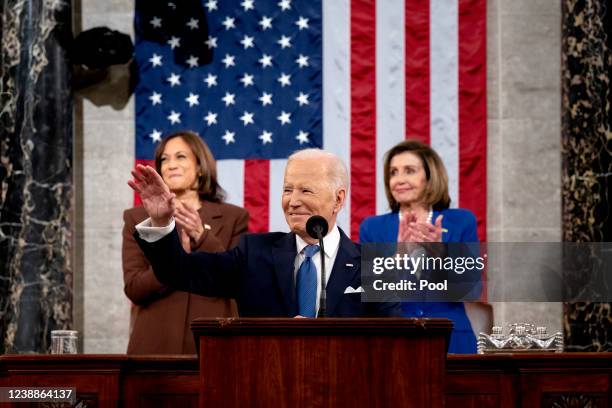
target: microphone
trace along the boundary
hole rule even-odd
[[[328,224],[324,217],[318,215],[314,215],[307,220],[306,227],[307,232],[312,238],[321,240],[323,236],[327,235],[328,229]]]
[[[319,302],[320,306],[319,310],[318,317],[325,317],[326,313],[326,284],[325,261],[323,238],[327,233],[329,227],[326,219],[319,215],[314,215],[307,220],[306,227],[306,231],[309,236],[319,241],[321,262],[321,290]]]

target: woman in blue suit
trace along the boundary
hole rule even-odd
[[[386,153],[384,161],[384,179],[387,199],[392,212],[382,215],[369,217],[360,225],[360,242],[365,243],[422,242],[478,242],[476,219],[471,211],[463,209],[449,209],[450,197],[448,191],[448,177],[443,163],[437,153],[427,145],[417,141],[407,140],[398,144]],[[402,308],[405,317],[442,317],[452,319],[454,326],[449,347],[449,353],[476,353],[476,339],[465,311],[464,303],[458,302],[404,302]]]

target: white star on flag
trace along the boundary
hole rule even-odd
[[[223,98],[221,98],[225,104],[227,108],[230,104],[231,105],[235,104],[235,94],[232,94],[228,92],[227,91]]]
[[[296,139],[301,143],[299,144],[308,143],[308,133],[301,130],[300,129],[298,136],[297,134]]]
[[[210,126],[217,123],[217,114],[209,111],[205,117],[204,118],[204,119],[209,127]]]
[[[225,134],[221,138],[225,141],[226,145],[230,143],[234,143],[235,141],[235,137],[234,139],[235,133],[233,132],[228,131],[230,130],[226,130]]]
[[[216,48],[217,46],[217,38],[215,37],[209,36],[205,43],[209,49]]]
[[[161,94],[154,91],[149,97],[150,101],[151,99],[152,105],[162,104],[162,96]]]
[[[172,87],[180,85],[180,75],[179,75],[175,73],[171,73],[170,77],[167,78],[167,81],[170,82],[171,86]]]
[[[260,27],[261,25],[263,32],[264,30],[272,28],[272,18],[265,16],[264,15],[260,21],[259,22]]]
[[[252,37],[245,35],[241,41],[240,42],[243,46],[245,50],[251,47],[254,47],[254,37]]]
[[[244,126],[246,126],[248,124],[254,124],[254,122],[253,118],[254,114],[246,111],[245,110],[243,114],[240,118],[241,122],[242,121]]]
[[[161,140],[162,133],[158,130],[157,129],[153,129],[153,130],[149,135],[149,136],[155,144],[156,143],[160,142]]]
[[[278,4],[280,8],[284,11],[290,9],[291,7],[291,1],[289,0],[283,0],[278,3]]]
[[[157,17],[153,17],[150,21],[150,23],[153,27],[158,28],[162,27],[161,26],[161,22],[162,22],[161,18]]]
[[[259,137],[260,140],[262,140],[263,144],[272,143],[272,133],[265,130],[264,130]]]
[[[185,24],[192,30],[197,29],[199,26],[199,22],[197,19],[193,18],[192,18]]]
[[[264,54],[263,54],[261,58],[258,60],[262,66],[262,68],[264,68],[268,66],[272,67],[272,58],[270,55]]]
[[[222,62],[225,66],[225,68],[229,68],[231,66],[235,66],[235,57],[231,55],[227,54],[226,54],[222,61]]]
[[[232,28],[235,28],[235,18],[234,18],[227,16],[222,23],[226,30],[228,30]]]
[[[262,96],[261,96],[258,98],[261,102],[263,107],[267,105],[272,104],[272,94],[270,93],[263,92]]]
[[[162,56],[159,55],[154,53],[150,59],[148,60],[152,63],[153,67],[158,66],[162,66]]]
[[[245,73],[241,79],[240,78],[240,82],[242,82],[245,88],[246,87],[254,84],[253,80],[254,76],[249,74]]]
[[[298,58],[295,60],[296,62],[299,66],[301,68],[308,66],[309,66],[308,59],[308,57],[301,54],[300,54]]]
[[[281,47],[282,49],[286,48],[291,47],[290,37],[283,35],[277,42]]]
[[[167,45],[168,43],[173,51],[176,47],[180,47],[180,39],[177,37],[173,36],[170,40],[167,41]]]
[[[190,92],[189,95],[185,100],[189,105],[189,107],[193,107],[195,105],[199,105],[199,95],[194,94]]]
[[[283,125],[291,123],[291,119],[290,118],[291,114],[283,111],[281,111],[281,116],[280,114],[277,118],[281,123],[281,125]]]
[[[173,110],[172,109],[171,113],[167,118],[171,123],[172,124],[181,123],[181,122],[180,118],[181,114]]]
[[[279,82],[280,82],[282,87],[291,85],[291,81],[290,80],[291,76],[287,74],[283,73],[281,73],[281,76],[276,80]]]
[[[302,16],[301,16],[298,21],[295,22],[301,32],[302,29],[306,29],[310,26],[308,26],[309,19],[305,18]]]
[[[218,6],[217,5],[217,0],[210,0],[206,3],[205,7],[207,7],[208,11],[208,12],[212,12],[213,10],[217,10]]]
[[[199,58],[192,55],[186,61],[188,65],[192,68],[194,68],[198,66],[198,62]]]
[[[298,97],[295,98],[296,102],[297,100],[300,106],[309,104],[309,99],[308,101],[309,95],[307,94],[303,94],[305,93],[300,92],[298,96]]]
[[[209,72],[207,76],[204,80],[204,81],[207,85],[208,88],[210,88],[217,85],[217,76],[210,73]]]
[[[240,3],[242,7],[243,7],[245,12],[249,10],[254,9],[253,0],[245,0],[241,3]]]

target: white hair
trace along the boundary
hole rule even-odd
[[[287,166],[292,160],[309,159],[321,159],[326,161],[330,185],[334,191],[342,188],[348,191],[348,174],[346,166],[341,159],[334,154],[317,148],[309,148],[307,149],[299,150],[288,157]]]

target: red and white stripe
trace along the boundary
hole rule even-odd
[[[429,143],[441,156],[447,167],[453,206],[471,209],[477,216],[481,241],[486,236],[486,0],[335,0],[323,2],[323,117],[324,149],[334,153],[344,160],[351,173],[349,197],[337,223],[354,239],[358,239],[358,227],[364,217],[388,211],[383,185],[382,158],[387,149],[405,138],[414,138]],[[217,162],[220,183],[228,193],[228,201],[245,207],[251,214],[250,231],[287,231],[281,206],[281,197],[285,160],[255,161],[225,160]]]

